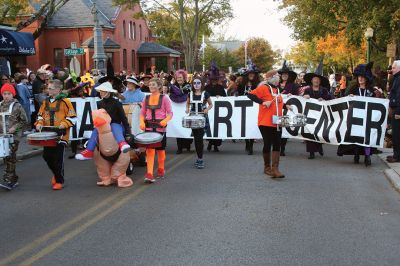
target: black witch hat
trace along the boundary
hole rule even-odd
[[[151,68],[147,68],[143,76],[140,77],[140,80],[149,79],[153,78],[153,74],[151,72]]]
[[[117,87],[122,86],[122,81],[117,77],[115,75],[114,69],[110,58],[108,58],[107,63],[107,75],[103,77],[98,80],[98,83],[101,84],[108,81],[112,81],[114,86]]]
[[[329,80],[325,77],[323,75],[323,60],[324,58],[322,57],[318,66],[314,73],[308,73],[304,76],[304,80],[307,84],[312,85],[312,82],[311,82],[314,77],[318,77],[321,81],[321,86],[326,88],[328,89],[330,88],[330,84]]]
[[[209,80],[218,80],[220,77],[219,69],[218,68],[215,63],[216,62],[212,62],[210,69],[208,72],[208,76]]]
[[[251,59],[248,59],[247,61],[247,65],[246,69],[245,74],[246,75],[250,73],[255,73],[257,74],[261,72],[257,66],[253,63]]]
[[[291,83],[295,81],[297,77],[297,73],[293,71],[288,67],[287,62],[285,59],[284,61],[281,69],[278,70],[278,73],[281,75],[285,73],[287,73],[289,76],[288,82]]]
[[[357,65],[353,72],[353,75],[356,76],[364,76],[370,82],[372,82],[374,78],[373,74],[372,73],[373,62],[371,62],[367,64],[361,64]]]

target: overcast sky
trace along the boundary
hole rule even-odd
[[[290,35],[292,32],[287,26],[283,24],[282,19],[285,15],[284,11],[278,11],[278,4],[272,0],[232,0],[232,5],[234,14],[234,18],[219,30],[215,30],[225,34],[226,37],[232,37],[241,40],[253,37],[264,37],[270,42],[274,49],[280,48],[286,50],[290,48],[295,42],[291,39]]]

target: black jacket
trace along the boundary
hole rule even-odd
[[[113,123],[122,124],[125,130],[125,135],[130,135],[131,133],[131,128],[129,124],[122,105],[117,99],[113,98],[105,98],[98,102],[98,109],[105,109],[110,116],[112,120],[111,123]]]
[[[389,100],[390,98],[389,106],[393,109],[394,113],[395,114],[399,115],[400,113],[400,72],[399,72],[394,75],[393,81],[390,92],[390,95]]]
[[[227,96],[224,87],[221,85],[216,85],[214,86],[210,84],[205,87],[205,91],[207,91],[210,95],[211,96],[223,96],[223,97]]]
[[[37,94],[41,93],[41,88],[44,83],[45,85],[45,82],[38,77],[35,77],[37,78],[33,81],[32,86],[32,90],[33,94]]]

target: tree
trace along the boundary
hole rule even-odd
[[[239,68],[241,66],[240,61],[236,54],[232,52],[227,49],[221,50],[214,47],[210,45],[208,45],[205,50],[205,66],[207,67],[211,66],[212,61],[213,62],[217,65],[219,69],[223,70],[228,73],[229,67],[231,67],[235,70]]]
[[[270,70],[275,62],[274,58],[278,57],[272,49],[270,43],[266,40],[262,38],[253,38],[248,41],[248,45],[247,50],[248,58],[251,58],[253,63],[257,65],[262,71],[266,71]],[[245,61],[245,48],[243,43],[242,47],[235,51],[235,54],[244,67]]]
[[[48,0],[42,3],[42,4],[36,12],[33,7],[31,1],[25,0],[15,0],[11,1],[7,0],[0,0],[0,12],[1,16],[0,21],[2,23],[10,23],[16,26],[16,30],[19,31],[26,27],[30,25],[34,22],[40,19],[41,21],[39,26],[33,34],[34,39],[38,38],[50,19],[60,8],[66,4],[70,0]],[[16,23],[16,17],[28,16],[26,15],[30,16],[25,20],[23,20]],[[34,2],[41,2],[39,1],[32,1]]]
[[[230,0],[171,0],[167,1],[151,0],[116,0],[116,4],[125,4],[130,5],[141,3],[145,14],[155,10],[163,10],[171,15],[178,22],[185,59],[185,64],[188,71],[193,73],[198,56],[200,36],[200,30],[203,25],[216,25],[227,19],[232,18],[232,9],[230,4]]]

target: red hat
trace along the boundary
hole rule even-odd
[[[5,84],[2,86],[0,91],[2,95],[5,92],[10,92],[13,96],[14,98],[16,95],[16,91],[13,85],[8,83],[6,84]]]

